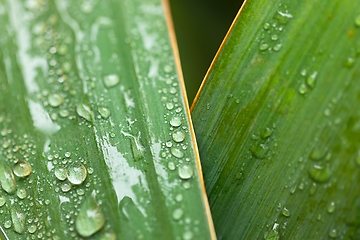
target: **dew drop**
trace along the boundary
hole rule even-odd
[[[332,213],[335,211],[335,202],[330,202],[330,203],[327,208],[327,212],[331,214]]]
[[[168,163],[168,166],[169,170],[173,171],[174,170],[176,169],[175,163],[171,161],[171,162]]]
[[[266,22],[263,27],[265,30],[269,30],[271,26],[270,24]]]
[[[261,50],[259,51],[264,51],[268,49],[269,47],[270,46],[266,43],[262,43],[259,48]]]
[[[311,88],[314,88],[315,86],[316,78],[317,76],[317,72],[312,73],[306,80],[306,84]]]
[[[177,131],[173,133],[172,136],[172,137],[174,141],[179,143],[180,142],[184,141],[185,137],[185,133],[182,131]]]
[[[11,216],[12,222],[14,229],[15,232],[22,234],[25,230],[26,215],[19,209],[15,208],[12,208],[11,211]]]
[[[91,195],[90,197],[86,198],[80,209],[75,221],[75,223],[76,231],[83,237],[88,237],[99,231],[104,226],[105,222],[105,218],[103,213],[100,207],[97,203],[94,197]]]
[[[54,173],[55,173],[56,178],[61,181],[65,180],[67,177],[68,170],[64,168],[59,167],[61,168],[56,168]]]
[[[37,226],[33,224],[34,225],[29,226],[28,231],[28,232],[32,234],[36,232],[37,228]]]
[[[193,233],[191,231],[187,231],[183,233],[183,240],[189,240],[193,239]]]
[[[355,59],[351,57],[348,57],[345,62],[345,66],[348,68],[354,67],[353,66],[355,63]]]
[[[324,158],[327,152],[328,151],[324,148],[318,147],[314,147],[311,152],[309,156],[311,160],[316,161],[320,160]]]
[[[14,174],[19,177],[25,177],[30,175],[32,171],[32,168],[30,164],[26,161],[19,161],[14,165],[13,170]]]
[[[306,76],[307,72],[307,70],[306,69],[302,69],[300,73],[302,77],[303,76]]]
[[[263,132],[262,131],[261,136],[264,140],[265,139],[269,138],[272,134],[272,130],[269,128],[265,128]]]
[[[5,191],[10,194],[14,193],[16,189],[16,182],[15,177],[11,169],[7,166],[0,162],[0,180],[1,186],[3,189]]]
[[[278,36],[275,34],[271,36],[271,40],[275,41],[278,40]]]
[[[180,117],[177,116],[173,117],[170,121],[170,125],[174,127],[179,127],[182,123],[182,121]]]
[[[360,15],[357,15],[355,18],[354,22],[356,26],[356,27],[360,27]]]
[[[111,88],[117,85],[120,81],[119,76],[115,74],[110,74],[112,75],[108,75],[103,78],[104,83],[107,88]]]
[[[48,101],[50,105],[50,106],[54,107],[58,107],[64,102],[64,98],[59,94],[52,94],[48,96]]]
[[[280,238],[280,236],[278,230],[279,224],[277,223],[275,223],[272,229],[273,230],[268,231],[264,237],[265,240],[279,240]]]
[[[185,181],[183,184],[183,187],[186,189],[190,189],[191,185],[189,181]]]
[[[331,174],[330,170],[328,166],[322,167],[324,166],[317,165],[315,164],[308,170],[309,176],[315,181],[319,183],[323,183],[327,181],[328,181],[329,177],[330,179]]]
[[[290,215],[290,211],[286,208],[284,207],[282,210],[282,215],[286,217],[289,217]]]
[[[329,231],[329,237],[332,238],[337,238],[338,234],[337,235],[337,230],[335,229],[333,229]]]
[[[172,110],[174,108],[174,104],[172,103],[166,103],[166,107],[168,110]]]
[[[4,222],[4,226],[7,230],[8,229],[12,226],[12,224],[11,220],[8,220]]]
[[[183,215],[183,210],[180,208],[176,209],[175,209],[172,214],[173,219],[177,221],[181,219]]]
[[[299,88],[299,93],[303,95],[307,93],[308,91],[308,89],[306,85],[302,83]]]
[[[84,165],[82,164],[76,163],[74,163],[68,167],[67,178],[69,181],[71,183],[75,185],[79,185],[83,183],[85,180],[87,176],[87,171]]]
[[[187,180],[185,179],[190,179],[193,175],[194,171],[193,173],[193,168],[191,166],[187,165],[182,165],[184,166],[179,167],[178,172],[179,177],[182,179]]]
[[[172,147],[170,151],[172,155],[178,158],[182,158],[184,157],[184,153],[178,148],[174,147]]]
[[[110,110],[106,107],[100,107],[99,106],[98,111],[102,118],[107,119],[111,114]]]
[[[317,187],[316,183],[313,183],[310,188],[309,193],[312,197],[315,193],[317,188]]]
[[[183,199],[183,195],[181,194],[177,194],[175,198],[175,199],[177,202],[181,202]]]
[[[6,202],[6,197],[2,196],[0,196],[0,207],[4,206]]]
[[[27,194],[26,189],[22,188],[18,188],[20,189],[17,189],[16,196],[17,194],[18,198],[22,199],[26,198]]]
[[[76,108],[76,111],[79,116],[85,119],[90,122],[93,120],[93,113],[90,107],[89,106],[82,103],[80,104],[78,104]]]
[[[279,43],[277,44],[273,47],[273,50],[277,52],[281,49],[282,45],[282,44]]]
[[[64,118],[69,116],[70,114],[70,112],[68,110],[64,109],[60,110],[59,113],[60,117],[63,117]]]
[[[264,159],[266,156],[269,150],[269,146],[268,148],[265,144],[255,144],[251,146],[250,150],[253,156],[259,159]]]
[[[61,186],[62,193],[63,192],[69,192],[71,189],[71,184],[67,183],[63,183]]]

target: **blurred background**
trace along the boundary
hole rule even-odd
[[[232,22],[241,6],[243,0],[169,0],[171,8],[177,39],[184,78],[189,102],[190,106],[213,59]]]

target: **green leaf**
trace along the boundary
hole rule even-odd
[[[357,0],[335,1],[306,0],[302,1],[272,0],[273,1],[253,0],[246,3],[231,28],[207,75],[192,111],[192,115],[198,141],[205,182],[218,239],[357,239],[360,235],[360,160],[360,25],[358,20],[360,15],[360,4]]]
[[[168,10],[164,11],[160,0],[133,1],[84,1],[56,0],[44,1],[0,0],[0,160],[0,238],[8,239],[80,239],[88,237],[92,239],[211,239],[214,235],[201,175],[196,149],[182,84],[176,69],[175,55],[172,51],[170,36],[165,19]]]

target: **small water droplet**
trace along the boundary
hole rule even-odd
[[[275,41],[278,40],[278,36],[275,34],[274,33],[271,37],[271,40]]]
[[[71,184],[67,183],[63,183],[61,186],[61,188],[62,192],[66,192],[70,191],[72,187],[71,188]]]
[[[183,210],[180,208],[176,209],[175,209],[172,214],[173,219],[177,221],[181,219],[183,215]]]
[[[31,165],[26,161],[19,161],[14,165],[13,170],[14,174],[19,177],[25,177],[29,175],[32,171]]]
[[[331,114],[331,112],[329,108],[326,108],[324,111],[324,115],[327,117],[329,117]]]
[[[308,89],[306,85],[302,83],[299,88],[299,93],[303,95],[307,93],[308,91]]]
[[[111,88],[117,85],[120,81],[119,76],[115,74],[110,74],[112,75],[108,75],[103,78],[104,83],[107,88]]]
[[[3,163],[0,160],[0,180],[1,186],[7,193],[11,194],[15,192],[16,188],[16,182],[15,177],[11,169]]]
[[[74,163],[68,167],[67,178],[69,181],[71,183],[75,185],[79,185],[83,183],[85,180],[87,176],[87,171],[84,165],[82,164],[76,163]]]
[[[306,76],[307,72],[307,70],[306,69],[302,69],[300,73],[302,77],[303,76]]]
[[[166,103],[166,107],[168,110],[172,110],[174,108],[174,104],[172,103]]]
[[[170,121],[170,125],[174,127],[179,127],[182,123],[182,121],[180,117],[177,116],[173,117]]]
[[[348,68],[354,67],[353,66],[355,63],[355,59],[351,57],[348,57],[346,60],[344,65]]]
[[[272,229],[273,230],[268,231],[264,237],[265,240],[279,240],[280,238],[280,236],[278,230],[279,224],[277,223],[275,223]]]
[[[49,94],[48,101],[50,105],[50,106],[54,107],[58,107],[59,106],[64,102],[64,98],[59,94],[51,94],[50,96]]]
[[[184,166],[179,167],[178,172],[179,177],[182,179],[187,180],[185,179],[190,179],[193,175],[194,171],[193,173],[193,168],[191,166],[187,165],[182,165]]]
[[[193,233],[190,231],[185,231],[183,234],[183,240],[189,240],[193,239]]]
[[[185,137],[185,133],[182,131],[177,131],[173,133],[172,136],[172,137],[174,141],[179,143],[180,142],[184,141]]]
[[[308,170],[309,176],[315,181],[319,183],[323,183],[327,181],[328,181],[329,177],[330,179],[331,173],[328,165],[324,166],[326,167],[318,165],[315,164]]]
[[[33,224],[34,225],[29,226],[28,231],[28,232],[32,234],[36,232],[37,228],[37,226]]]
[[[60,110],[59,113],[60,117],[63,117],[64,118],[69,116],[70,114],[70,112],[68,110],[64,109]]]
[[[306,80],[306,84],[311,88],[314,88],[315,86],[316,79],[317,75],[317,72],[313,72]]]
[[[75,221],[75,223],[76,231],[83,237],[88,237],[99,231],[104,226],[105,222],[105,217],[100,207],[97,203],[94,197],[91,195],[90,197],[86,198],[80,209]]]
[[[309,193],[312,197],[315,193],[317,188],[317,187],[316,183],[313,183],[310,188]]]
[[[60,180],[61,181],[65,180],[67,178],[67,174],[68,170],[64,168],[59,167],[61,168],[56,168],[54,173],[55,173],[56,178]]]
[[[0,207],[4,206],[6,202],[6,197],[4,196],[0,196]]]
[[[277,52],[278,51],[281,49],[282,46],[283,45],[279,43],[277,44],[273,47],[273,50]]]
[[[253,156],[260,159],[264,159],[266,156],[269,150],[269,147],[266,146],[266,144],[255,144],[250,147],[250,150]]]
[[[176,169],[175,163],[173,162],[169,162],[168,165],[169,170],[171,170],[172,171]]]
[[[99,106],[98,111],[102,118],[106,119],[111,115],[111,111],[106,107],[100,107]]]
[[[27,194],[26,190],[23,188],[19,188],[18,190],[17,188],[16,196],[17,194],[18,198],[22,199],[26,198]]]
[[[270,137],[272,133],[272,129],[268,128],[266,128],[262,131],[261,136],[263,139],[266,139]]]
[[[7,230],[8,229],[12,226],[12,224],[11,220],[8,220],[4,222],[4,226]]]
[[[14,207],[11,210],[11,217],[15,233],[16,232],[22,234],[25,230],[26,216],[21,210]]]
[[[181,202],[183,199],[183,195],[181,194],[177,194],[175,198],[175,199],[177,202]]]
[[[335,206],[336,208],[335,203],[336,202],[330,202],[330,203],[327,208],[327,212],[331,214],[332,213],[335,211]]]
[[[82,103],[80,104],[78,104],[76,108],[76,111],[79,116],[85,119],[90,122],[92,122],[93,118],[93,113],[90,107],[89,106]]]
[[[266,22],[263,27],[265,30],[269,30],[271,26],[270,23],[268,23]]]
[[[170,151],[172,155],[178,158],[182,158],[184,157],[184,153],[178,148],[174,147],[172,147]]]
[[[325,156],[327,152],[327,149],[323,147],[314,147],[311,152],[309,156],[311,160],[316,161],[322,160]]]
[[[356,26],[356,27],[360,27],[360,15],[357,15],[355,18],[354,22]]]
[[[333,229],[329,231],[329,237],[332,238],[337,238],[338,234],[337,235],[337,230],[335,229]]]
[[[186,189],[190,189],[191,185],[189,181],[185,181],[184,183],[183,181],[183,187]]]
[[[269,47],[270,46],[266,43],[264,43],[260,44],[260,48],[259,46],[260,51],[264,51],[268,49]]]
[[[282,215],[286,217],[289,217],[290,215],[290,211],[286,208],[284,207],[282,210]]]

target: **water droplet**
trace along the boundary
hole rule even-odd
[[[308,91],[308,89],[306,85],[302,83],[299,88],[299,93],[303,95],[307,93]]]
[[[191,166],[187,165],[182,165],[184,166],[179,167],[178,172],[179,177],[182,179],[187,180],[185,179],[190,179],[193,175],[194,171],[193,173],[193,168]]]
[[[312,197],[315,193],[317,188],[317,187],[316,183],[313,183],[310,188],[309,193]]]
[[[317,76],[317,72],[312,73],[306,80],[306,84],[311,88],[314,88],[315,86],[316,78]]]
[[[355,63],[355,59],[351,57],[348,57],[345,62],[345,66],[349,68],[351,68]]]
[[[265,128],[263,132],[261,133],[261,137],[264,139],[266,139],[271,136],[272,132],[272,129],[268,128]]]
[[[330,202],[329,206],[328,204],[327,212],[331,214],[332,213],[335,211],[335,202]]]
[[[12,224],[11,220],[8,220],[4,222],[4,226],[7,230],[8,229],[12,226]]]
[[[76,231],[83,237],[88,237],[99,231],[104,226],[105,222],[105,218],[103,213],[100,207],[97,203],[94,197],[91,195],[90,197],[86,198],[80,209],[75,221],[75,223]]]
[[[110,110],[106,107],[100,107],[99,106],[98,111],[102,118],[107,119],[111,114]]]
[[[332,238],[336,238],[338,236],[337,231],[336,229],[333,229],[329,231],[329,237]]]
[[[177,202],[181,202],[183,199],[183,195],[181,194],[177,194],[175,198],[175,199]]]
[[[176,221],[181,219],[183,215],[183,210],[180,208],[176,209],[175,209],[172,214],[173,219],[176,220]]]
[[[16,232],[22,234],[25,230],[26,215],[19,209],[18,209],[14,207],[11,210],[11,217],[15,233]]]
[[[28,232],[32,234],[36,232],[37,228],[37,226],[33,224],[34,225],[29,226],[28,231]]]
[[[87,176],[87,171],[84,165],[82,164],[76,163],[74,163],[68,167],[67,177],[70,183],[75,184],[73,185],[78,185],[82,184],[85,180]]]
[[[79,196],[81,196],[85,194],[85,190],[83,189],[77,189],[76,192]]]
[[[172,103],[166,103],[166,107],[168,110],[172,110],[174,108],[174,104]]]
[[[271,40],[276,41],[278,38],[279,37],[275,34],[271,36]]]
[[[30,164],[26,161],[19,161],[14,165],[13,170],[14,174],[19,177],[24,177],[29,176],[32,171],[32,168]]]
[[[65,180],[67,178],[67,174],[68,170],[64,168],[56,168],[54,173],[55,173],[56,178],[60,180],[61,181]]]
[[[283,45],[279,43],[277,44],[273,47],[273,50],[277,52],[278,51],[281,49],[282,46]]]
[[[16,193],[16,196],[17,194],[18,198],[23,199],[27,196],[27,193],[25,189],[23,188],[19,188]]]
[[[68,110],[64,109],[63,109],[59,111],[59,115],[64,118],[69,116],[70,114],[70,112]]]
[[[183,233],[183,240],[189,240],[193,239],[193,233],[191,231],[187,231]]]
[[[268,148],[265,144],[255,144],[251,146],[250,150],[253,156],[260,159],[264,159],[266,156],[269,150],[269,146]]]
[[[183,181],[183,186],[185,189],[189,189],[191,186],[191,185],[189,181],[185,181],[184,183]]]
[[[259,51],[264,51],[268,49],[269,47],[270,46],[266,43],[262,43],[259,48],[261,50]]]
[[[184,153],[178,148],[174,147],[172,147],[170,151],[172,155],[178,158],[182,158],[184,157]]]
[[[311,160],[316,161],[320,160],[324,158],[327,152],[326,148],[322,147],[314,147],[311,152],[309,156]]]
[[[293,15],[287,12],[288,11],[282,12],[283,11],[278,11],[275,17],[279,22],[279,23],[284,24],[286,24],[292,17],[293,19]]]
[[[168,165],[169,170],[173,170],[172,171],[176,169],[175,163],[173,162],[169,162]]]
[[[284,207],[282,210],[282,215],[286,217],[289,217],[290,215],[290,211],[286,208]]]
[[[265,30],[269,30],[271,26],[270,24],[266,22],[263,27]]]
[[[329,167],[327,166],[324,167],[319,165],[313,165],[308,171],[310,177],[315,181],[319,183],[323,183],[327,181],[328,181],[329,177],[330,179],[331,173]]]
[[[119,76],[115,74],[110,74],[112,75],[108,75],[103,78],[104,83],[107,88],[111,88],[117,85],[120,81]]]
[[[7,193],[11,194],[15,192],[16,188],[16,182],[15,177],[11,169],[7,166],[1,162],[0,163],[0,180],[1,186]]]
[[[182,121],[180,117],[177,116],[173,117],[170,121],[170,125],[174,127],[179,127],[182,123]]]
[[[2,196],[0,196],[0,207],[4,206],[6,202],[6,197]]]
[[[303,76],[306,76],[307,72],[307,70],[306,69],[302,69],[300,73],[302,77]]]
[[[59,106],[64,102],[64,98],[59,94],[51,94],[50,96],[49,94],[48,101],[50,105],[50,106],[54,107],[58,107]]]
[[[92,122],[93,118],[93,113],[90,107],[89,106],[82,103],[80,104],[78,104],[76,108],[76,111],[79,116],[85,119],[90,122]]]
[[[71,184],[67,183],[63,183],[61,186],[61,188],[62,192],[66,192],[70,191],[72,187],[71,188]]]
[[[280,238],[280,236],[278,230],[279,224],[277,223],[275,223],[272,229],[273,230],[271,230],[268,232],[267,233],[264,237],[265,240],[279,240]]]
[[[355,18],[354,22],[357,27],[360,27],[360,15],[357,15]]]
[[[177,131],[173,133],[172,136],[172,137],[174,141],[179,143],[180,142],[184,141],[185,137],[185,133],[182,131]]]

